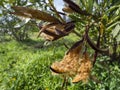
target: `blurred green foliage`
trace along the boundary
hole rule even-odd
[[[40,40],[36,39],[38,40],[27,40],[23,42],[19,43],[14,40],[9,41],[0,43],[0,68],[0,89],[3,90],[49,90],[61,90],[62,82],[63,82],[62,78],[61,78],[57,76],[53,76],[51,73],[50,68],[49,68],[52,63],[57,60],[58,61],[62,59],[65,51],[66,51],[66,49],[63,44],[63,40],[59,40],[50,45],[44,46],[44,41]],[[69,90],[119,90],[120,88],[120,84],[119,86],[120,80],[120,67],[118,63],[116,62],[115,62],[111,64],[109,61],[109,57],[103,56],[101,58],[101,55],[97,60],[97,64],[96,62],[95,66],[92,71],[92,75],[97,80],[89,79],[88,83],[85,84],[81,82],[74,84],[70,83],[69,82],[67,87],[68,89]],[[73,36],[73,35],[64,39],[65,43],[66,42],[70,47],[75,40],[76,39],[69,41],[69,38]],[[71,79],[68,80],[71,81]]]
[[[12,11],[10,7],[15,5],[28,7],[43,10],[47,12],[47,11],[51,13],[52,12],[48,10],[48,5],[45,0],[0,0],[0,64],[0,90],[60,90],[62,85],[62,81],[63,81],[60,77],[54,76],[52,76],[49,68],[52,63],[57,60],[61,60],[67,49],[63,46],[63,42],[67,42],[66,43],[69,47],[78,40],[80,39],[80,37],[78,37],[72,34],[64,39],[61,39],[52,43],[52,44],[45,46],[44,45],[44,41],[37,39],[36,38],[36,31],[38,32],[38,28],[36,25],[41,22],[33,19],[26,19],[22,20],[16,16],[9,14],[10,11]],[[101,44],[102,48],[110,47],[110,52],[114,55],[110,57],[101,55],[98,56],[97,61],[92,71],[92,76],[94,76],[95,77],[97,81],[90,79],[86,85],[81,82],[75,84],[71,83],[68,83],[67,89],[70,90],[120,90],[120,67],[119,63],[120,59],[120,4],[119,0],[76,0],[76,1],[80,7],[81,8],[86,10],[90,13],[96,15],[99,20],[95,25],[97,24],[98,26],[102,23],[104,27],[102,28],[104,29],[103,33],[103,37],[101,40]],[[85,16],[74,13],[75,14],[68,14],[71,19],[76,21],[76,27],[75,29],[80,35],[82,37],[84,33],[85,27],[85,26],[89,20],[92,24],[94,20],[89,17],[86,18]],[[89,33],[90,36],[92,40],[96,43],[97,39],[98,28],[94,27],[92,27]],[[93,53],[93,49],[92,51],[91,48],[88,48],[89,53]],[[111,62],[111,60],[116,62]],[[22,42],[17,42],[17,41],[21,41]],[[71,79],[68,80],[71,81]]]

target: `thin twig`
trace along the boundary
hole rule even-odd
[[[77,32],[74,30],[73,29],[73,33],[80,37],[82,36]]]
[[[64,46],[68,49],[69,49],[69,46],[64,42],[63,41]]]
[[[67,90],[67,78],[68,77],[64,76],[64,82],[63,80],[62,90]]]
[[[98,55],[98,51],[96,49],[94,56],[93,67],[95,63]],[[100,32],[99,30],[99,34],[96,46],[99,48],[100,46]]]
[[[52,3],[51,0],[47,0],[49,1],[49,3],[55,12],[58,17],[59,17],[63,24],[64,23],[65,23],[64,19],[60,16],[58,12]]]
[[[66,15],[68,14],[61,12],[57,11],[59,14],[67,16]],[[54,12],[54,11],[51,7],[50,10]]]

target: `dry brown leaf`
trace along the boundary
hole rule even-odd
[[[11,8],[15,10],[15,12],[11,12],[11,13],[19,16],[23,16],[24,17],[37,19],[45,21],[59,23],[60,21],[58,19],[53,16],[52,16],[49,14],[45,12],[39,10],[35,10],[30,8],[18,6],[14,6]]]

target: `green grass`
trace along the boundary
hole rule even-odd
[[[65,50],[61,51],[61,48],[65,48],[62,46],[59,48],[55,50],[59,51],[57,52],[54,51],[55,46],[47,46],[43,48],[35,48],[35,43],[33,43],[32,41],[31,46],[29,42],[28,42],[26,46],[24,41],[24,43],[19,43],[14,41],[10,41],[10,42],[1,43],[0,48],[1,49],[0,52],[1,53],[0,56],[1,57],[0,60],[1,65],[0,66],[0,75],[1,73],[0,81],[3,83],[0,83],[1,87],[1,89],[5,89],[5,90],[9,88],[15,88],[13,89],[17,90],[19,89],[18,85],[19,86],[21,87],[20,90],[23,86],[23,89],[27,88],[31,89],[35,89],[36,85],[33,87],[32,88],[30,84],[34,84],[37,83],[39,87],[43,84],[45,89],[48,86],[46,85],[45,84],[48,77],[49,75],[50,77],[50,72],[49,68],[51,63],[56,59],[58,59],[62,58],[62,53],[63,55],[64,51]],[[21,81],[22,78],[26,79],[24,80],[26,81]],[[26,83],[24,88],[23,82]],[[13,82],[15,86],[11,86],[13,85]],[[40,78],[43,77],[45,78]],[[28,44],[29,43],[29,46]],[[32,80],[33,79],[35,80]]]
[[[57,60],[61,60],[63,57],[67,49],[63,44],[63,42],[66,42],[68,46],[71,46],[74,41],[75,43],[75,38],[70,39],[72,36],[68,37],[65,38],[67,39],[61,40],[63,39],[53,42],[52,44],[48,45],[44,45],[44,41],[38,39],[32,40],[28,40],[21,42],[17,42],[13,40],[0,43],[0,90],[60,90],[63,80],[58,76],[53,76],[51,73],[50,68],[49,68],[52,63]],[[75,84],[69,83],[68,84],[68,90],[120,90],[120,70],[118,62],[112,65],[111,65],[108,63],[103,63],[106,65],[100,64],[103,61],[101,60],[106,60],[108,59],[104,57],[100,58],[99,56],[97,63],[93,69],[92,71],[92,75],[93,75],[101,82],[99,83],[98,83],[92,80],[89,80],[87,84],[84,84],[80,82]]]

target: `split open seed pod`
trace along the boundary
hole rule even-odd
[[[82,40],[78,42],[73,45],[71,49],[67,52],[62,60],[63,61],[58,62],[54,62],[51,66],[51,70],[56,73],[60,74],[64,74],[64,75],[72,77],[77,74],[78,69],[79,67],[79,63],[78,62],[80,61],[78,61],[81,54],[82,44],[83,46],[83,40]]]
[[[83,38],[81,41],[75,43],[69,50],[65,55],[63,59],[59,62],[55,62],[51,65],[50,69],[54,72],[58,74],[62,74],[66,76],[67,77],[71,77],[73,78],[72,82],[75,83],[81,81],[86,82],[88,80],[90,73],[90,72],[92,68],[92,63],[90,59],[88,54],[85,52],[83,55],[82,50],[84,43],[83,44],[84,40]]]
[[[80,61],[80,67],[79,67],[76,75],[73,79],[72,82],[75,83],[80,81],[87,82],[88,78],[89,78],[90,72],[92,68],[92,63],[90,59],[88,54],[86,53],[84,53],[82,59]]]
[[[51,23],[44,26],[41,27],[43,28],[41,28],[38,36],[42,36],[43,38],[47,40],[52,41],[56,40],[67,35],[71,32],[73,31],[71,30],[73,30],[75,26],[74,23],[70,22],[72,23],[63,24],[59,23]]]

